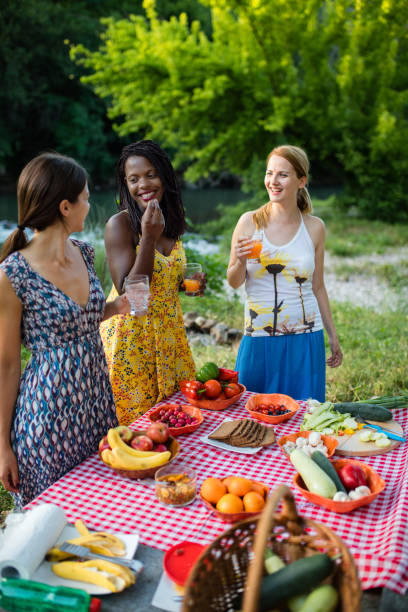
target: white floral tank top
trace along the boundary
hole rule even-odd
[[[254,336],[277,336],[313,332],[323,329],[322,321],[316,298],[312,289],[312,281],[315,264],[315,248],[301,215],[301,221],[296,235],[286,245],[276,246],[269,242],[264,232],[262,238],[263,245],[260,257],[260,263],[247,263],[247,276],[245,285],[247,297],[245,307],[245,335]]]

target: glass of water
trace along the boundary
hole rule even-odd
[[[124,285],[127,297],[129,300],[131,309],[129,314],[136,316],[143,316],[147,314],[148,308],[148,302],[150,293],[149,284],[149,279],[148,275],[140,274],[132,275],[132,278],[126,277]]]

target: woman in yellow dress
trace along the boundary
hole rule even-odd
[[[167,155],[154,141],[144,140],[126,146],[122,151],[117,168],[117,176],[120,212],[108,219],[105,230],[105,244],[108,264],[113,283],[109,299],[124,292],[124,278],[132,279],[137,274],[149,275],[151,295],[147,315],[139,318],[131,315],[115,316],[99,327],[106,354],[119,422],[128,425],[159,401],[176,391],[181,380],[194,378],[195,367],[185,331],[178,294],[182,281],[182,269],[187,260],[180,238],[186,229],[185,214],[175,173]],[[205,289],[205,278],[203,274],[200,278],[200,291]]]

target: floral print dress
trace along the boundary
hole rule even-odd
[[[106,433],[109,428],[118,425],[104,352],[99,333],[99,326],[104,312],[105,298],[93,264],[94,250],[88,245],[76,240],[71,240],[80,250],[88,270],[90,285],[88,304],[83,308],[50,282],[34,271],[21,253],[15,251],[0,264],[0,268],[6,273],[23,308],[21,328],[23,345],[31,351],[31,357],[22,375],[11,430],[12,445],[17,458],[19,473],[20,493],[14,497],[18,506],[25,505],[62,476],[97,450],[99,441]]]
[[[178,294],[182,273],[182,267],[186,260],[184,251],[181,241],[177,241],[168,257],[156,251],[151,286],[151,296],[147,315],[139,318],[131,315],[117,315],[102,324],[100,329],[108,364],[118,417],[121,424],[129,424],[162,399],[172,394],[177,389],[179,381],[195,377],[195,367],[185,331]],[[113,286],[108,299],[114,299],[118,294]]]

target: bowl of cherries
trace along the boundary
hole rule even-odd
[[[167,425],[172,436],[176,436],[191,433],[197,429],[202,423],[204,418],[200,409],[188,404],[184,405],[173,403],[166,403],[160,405],[151,411],[148,415],[151,422],[157,422],[159,421]]]
[[[277,424],[286,421],[294,416],[301,406],[291,397],[283,394],[255,394],[250,397],[246,404],[246,407],[252,417],[258,420],[273,424]]]

